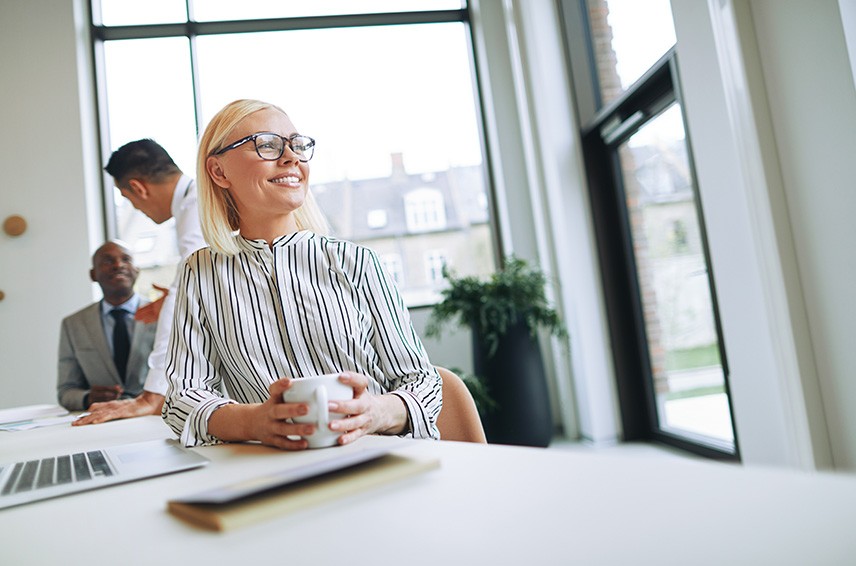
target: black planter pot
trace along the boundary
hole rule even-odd
[[[553,434],[553,427],[544,366],[537,339],[531,336],[524,323],[517,323],[501,339],[493,357],[487,358],[487,350],[477,332],[473,331],[473,357],[475,374],[483,378],[496,407],[483,413],[482,418],[487,438],[490,443],[548,447]]]

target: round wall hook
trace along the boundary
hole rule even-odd
[[[6,234],[13,237],[19,236],[25,232],[27,227],[27,222],[21,215],[12,215],[7,217],[3,223],[3,229]]]

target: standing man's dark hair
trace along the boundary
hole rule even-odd
[[[174,191],[183,174],[165,149],[151,139],[142,139],[125,144],[113,153],[104,169],[113,177],[114,184],[136,209],[142,212],[158,225],[173,217]]]
[[[157,183],[163,182],[181,171],[166,150],[153,140],[147,138],[127,143],[113,153],[104,169],[115,181],[117,187],[121,189],[127,189],[128,181],[132,178],[142,178]]]

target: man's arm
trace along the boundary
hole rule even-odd
[[[89,407],[90,414],[74,421],[73,425],[78,426],[90,424],[96,424],[120,419],[151,415],[160,415],[163,405],[167,386],[165,374],[166,354],[172,325],[175,300],[175,289],[177,280],[167,289],[160,288],[167,292],[160,300],[162,304],[157,321],[157,325],[153,348],[148,360],[149,369],[142,394],[133,399],[120,400],[103,403],[96,403]]]
[[[84,399],[89,391],[89,385],[75,355],[69,333],[69,320],[65,319],[62,323],[60,337],[58,356],[57,395],[58,402],[69,411],[85,410]]]
[[[95,403],[89,407],[89,414],[82,417],[72,422],[73,426],[96,424],[120,419],[151,415],[160,415],[165,396],[144,390],[139,396],[133,399],[119,400],[101,403]]]
[[[143,391],[137,398],[112,401],[103,403],[96,403],[89,407],[89,414],[74,421],[73,425],[78,426],[101,423],[120,419],[151,415],[160,415],[163,406],[166,389],[166,381],[164,373],[165,356],[172,324],[175,296],[173,284],[162,298],[163,304],[159,314],[153,348],[148,360],[149,369]]]

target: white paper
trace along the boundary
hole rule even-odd
[[[46,418],[55,417],[60,417],[69,415],[68,411],[59,405],[47,404],[42,404],[38,405],[31,405],[0,410],[0,425],[9,425]]]
[[[36,419],[4,424],[0,424],[0,431],[19,431],[26,430],[72,422],[83,415],[68,415],[57,417],[53,417]]]

